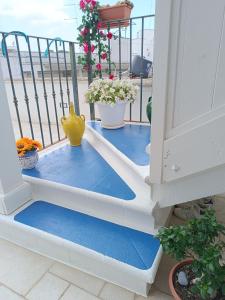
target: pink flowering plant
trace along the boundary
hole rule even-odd
[[[102,76],[102,63],[105,62],[111,63],[110,60],[110,50],[108,45],[108,41],[114,37],[109,28],[106,32],[101,30],[102,24],[99,18],[98,8],[100,7],[99,2],[95,0],[80,0],[80,8],[83,13],[82,20],[82,24],[78,28],[79,32],[78,39],[80,47],[83,48],[84,55],[78,57],[78,63],[82,65],[84,69],[88,71],[92,68],[94,72],[94,76],[98,75]],[[94,52],[98,54],[99,60],[97,63],[96,59],[93,54]],[[109,78],[113,79],[113,75],[108,72],[107,70]]]

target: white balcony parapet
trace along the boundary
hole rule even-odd
[[[1,145],[0,166],[0,214],[9,214],[15,210],[26,202],[31,199],[31,190],[30,185],[23,180],[17,156],[15,145],[15,140],[13,132],[8,104],[2,73],[1,66],[0,67],[0,97],[1,101],[0,120],[0,134],[2,141]]]

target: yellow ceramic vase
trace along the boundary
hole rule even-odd
[[[74,106],[72,102],[70,102],[69,111],[69,115],[70,116],[66,117],[65,116],[61,118],[61,122],[64,130],[65,135],[67,136],[70,142],[71,146],[79,146],[81,143],[82,138],[85,128],[85,115],[77,116],[74,110]]]

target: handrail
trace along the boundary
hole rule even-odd
[[[38,37],[40,39],[46,40],[53,41],[56,39],[54,38],[47,37],[37,36],[31,35],[27,35],[26,34],[27,38],[32,38],[36,39]],[[78,42],[69,40],[62,40],[67,43],[72,42],[75,44],[79,44]],[[1,31],[0,30],[0,34],[6,35],[10,33],[9,32]],[[11,34],[13,33],[13,35],[16,35],[18,31],[12,31]]]
[[[21,118],[21,111],[26,109],[28,115],[23,118],[27,121],[27,116],[29,123],[31,136],[35,135],[33,128],[34,119],[39,126],[43,145],[45,147],[63,139],[59,124],[60,116],[67,114],[68,104],[72,97],[78,115],[80,113],[77,74],[84,71],[77,68],[76,59],[78,53],[78,42],[64,40],[60,37],[44,37],[29,35],[19,31],[5,32],[0,31],[0,35],[2,35],[2,42],[0,39],[0,47],[2,44],[2,53],[6,60],[12,92],[12,101],[15,107],[17,119],[21,136],[23,136],[23,126]],[[113,35],[117,37],[117,41],[118,47],[114,47],[114,45],[110,39],[106,40],[108,44],[109,59],[112,51],[117,58],[116,66],[118,71],[118,77],[121,78],[125,75],[124,68],[126,68],[126,77],[137,77],[140,88],[138,108],[130,104],[129,111],[129,121],[135,121],[144,122],[143,109],[145,105],[146,91],[144,91],[144,79],[147,73],[145,54],[145,49],[147,34],[144,30],[150,28],[155,14],[142,16],[104,21],[101,22],[105,24],[118,23],[118,36],[113,27]],[[125,43],[129,45],[129,54],[126,58],[126,64],[124,67],[123,38],[122,29],[124,21],[129,21],[126,33],[126,38],[130,40]],[[9,41],[6,39],[10,35],[14,36],[15,42],[15,46],[12,53],[8,48]],[[111,60],[104,62],[104,68],[111,74],[112,64]],[[134,39],[134,32],[140,29],[138,45],[133,43]],[[20,88],[23,92],[18,94],[17,87],[14,83],[20,76],[21,82]],[[95,120],[94,104],[90,109],[90,117]],[[86,70],[84,76],[88,76],[89,84],[92,75],[89,68],[86,75]],[[48,131],[43,131],[44,121],[48,126]],[[141,20],[140,25],[134,31],[134,26],[140,23],[135,20]],[[23,36],[26,41],[25,43],[18,37]],[[39,83],[39,79],[41,79],[42,88]],[[135,55],[139,60],[134,60]],[[52,126],[56,125],[56,131]],[[106,31],[110,30],[108,25]],[[150,97],[151,91],[148,91]]]
[[[113,19],[109,21],[100,21],[103,23],[112,23],[110,22],[114,23],[119,22],[117,23],[125,21],[129,21],[145,18],[153,18],[156,16],[153,14],[149,15],[147,15],[135,17],[120,19]]]
[[[54,41],[57,42],[59,41],[59,45],[60,47],[63,43],[63,40],[59,37],[57,37],[52,40],[51,41],[46,49],[44,53],[44,57],[47,58],[49,54],[49,50],[51,45]]]
[[[1,47],[3,56],[6,57],[6,41],[5,41],[7,37],[7,36],[11,35],[22,36],[24,37],[27,43],[28,43],[28,39],[27,35],[23,32],[19,31],[12,31],[8,33],[3,33],[3,37],[1,43]]]

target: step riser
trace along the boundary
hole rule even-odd
[[[68,265],[76,268],[107,281],[114,283],[141,295],[146,296],[149,290],[150,286],[154,281],[157,269],[161,258],[162,252],[160,249],[152,266],[149,270],[143,271],[130,266],[105,256],[63,239],[56,237],[52,235],[24,225],[4,216],[0,216],[0,237],[14,243],[33,251]]]
[[[105,139],[93,129],[88,126],[86,128],[86,135],[91,144],[96,148],[96,149],[106,160],[111,162],[113,159],[113,166],[117,165],[119,169],[123,170],[124,173],[128,173],[129,174],[131,178],[135,178],[136,183],[139,179],[142,185],[148,175],[149,177],[149,166],[137,166],[118,150],[109,142]]]
[[[134,205],[130,205],[130,201],[126,201],[115,199],[83,190],[61,185],[52,182],[44,181],[39,179],[35,179],[25,176],[23,177],[31,183],[33,191],[33,197],[36,199],[46,199],[52,203],[93,216],[121,225],[136,229],[145,232],[152,234],[155,234],[154,225],[154,219],[152,215],[152,209],[147,210],[143,210]]]

